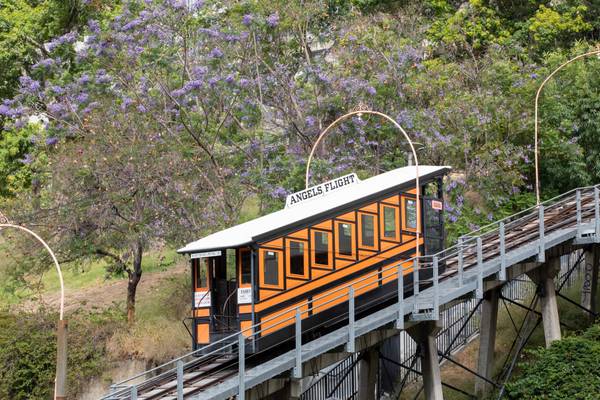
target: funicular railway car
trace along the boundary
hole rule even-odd
[[[288,196],[284,209],[210,235],[187,245],[178,252],[190,255],[193,286],[193,348],[198,349],[241,330],[249,337],[253,331],[251,351],[259,352],[294,336],[294,323],[285,319],[293,316],[298,305],[305,304],[308,311],[302,314],[302,330],[315,336],[335,327],[347,304],[343,299],[332,301],[336,289],[370,275],[373,283],[356,292],[356,309],[367,312],[369,308],[378,308],[395,298],[397,289],[395,277],[378,281],[375,272],[409,259],[415,255],[417,226],[421,224],[421,233],[418,243],[420,254],[434,254],[444,248],[442,180],[450,168],[434,166],[419,166],[421,215],[417,215],[415,182],[416,171],[414,167],[403,167],[361,181],[355,174],[347,175]],[[412,264],[404,267],[405,282],[412,283]]]

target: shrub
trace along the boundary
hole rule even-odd
[[[594,325],[584,335],[568,337],[554,343],[547,349],[539,349],[531,351],[532,360],[521,365],[523,373],[517,380],[507,386],[507,394],[510,399],[597,399],[600,395],[600,340],[600,325]]]

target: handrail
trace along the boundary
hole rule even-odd
[[[547,205],[546,212],[572,199],[568,197],[575,193],[590,190],[597,192],[600,185],[596,185],[574,189],[545,201],[538,206],[534,206],[479,228],[469,233],[466,240],[432,255],[419,256],[397,262],[381,269],[367,274],[359,279],[341,286],[315,297],[310,301],[305,301],[293,307],[280,312],[258,323],[223,338],[200,349],[189,353],[117,383],[111,387],[116,388],[125,387],[122,391],[112,393],[102,399],[109,399],[113,396],[128,393],[127,388],[132,386],[125,384],[147,374],[176,363],[190,357],[195,356],[220,343],[222,346],[200,356],[206,358],[231,347],[237,342],[233,341],[242,335],[246,336],[246,340],[256,337],[267,330],[271,330],[280,325],[285,324],[296,318],[294,311],[305,314],[312,310],[323,307],[342,298],[349,297],[348,289],[351,287],[357,290],[374,285],[397,274],[397,270],[404,270],[404,264],[410,269],[414,260],[419,260],[419,270],[425,270],[433,268],[433,259],[441,262],[458,256],[459,252],[464,253],[468,250],[475,250],[478,239],[485,235],[489,235],[496,232],[498,228],[482,233],[483,229],[500,225],[502,223],[509,221],[507,227],[526,218],[537,217],[530,212]],[[174,368],[159,374],[151,379],[151,381],[175,372]],[[184,368],[192,363],[196,366],[199,360],[197,358],[184,364]],[[326,297],[331,297],[326,301],[315,306],[315,302]],[[268,322],[279,319],[275,324],[264,326]],[[375,276],[379,276],[375,281],[364,282]],[[477,264],[473,259],[470,264],[464,266]],[[255,330],[259,325],[263,326],[260,330]],[[473,233],[481,233],[475,237]],[[523,215],[528,210],[530,214]],[[591,204],[592,209],[595,204]]]

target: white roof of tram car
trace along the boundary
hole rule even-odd
[[[385,192],[397,186],[413,181],[416,175],[415,166],[395,169],[341,188],[323,196],[310,199],[301,203],[212,234],[201,239],[190,243],[177,251],[181,253],[192,253],[231,248],[235,248],[255,242],[255,238],[279,229],[327,212],[347,204],[376,194]],[[443,166],[425,166],[419,166],[419,174],[420,178],[437,172],[448,171],[451,167]]]

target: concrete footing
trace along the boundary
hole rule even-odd
[[[493,374],[494,357],[496,334],[499,300],[501,292],[501,287],[497,287],[484,293],[484,296],[481,307],[480,333],[479,338],[480,340],[478,358],[477,373],[487,379],[492,380]],[[493,388],[493,386],[481,378],[476,377],[475,386],[475,395],[479,398],[484,398]]]
[[[539,268],[528,273],[530,278],[541,287],[540,295],[541,311],[546,347],[549,347],[553,341],[561,339],[560,321],[558,311],[554,279],[560,270],[560,257],[553,257],[539,267]]]
[[[443,400],[443,396],[440,367],[436,342],[436,334],[440,331],[441,327],[437,321],[425,321],[411,327],[406,330],[407,332],[419,346],[421,350],[421,355],[422,376],[425,395],[427,400]]]
[[[581,305],[585,308],[592,311],[594,314],[598,312],[596,304],[597,304],[597,294],[598,272],[600,261],[600,246],[595,245],[595,246],[585,249],[584,258],[584,274],[581,293]],[[588,312],[582,310],[586,318],[593,320],[594,316]]]

